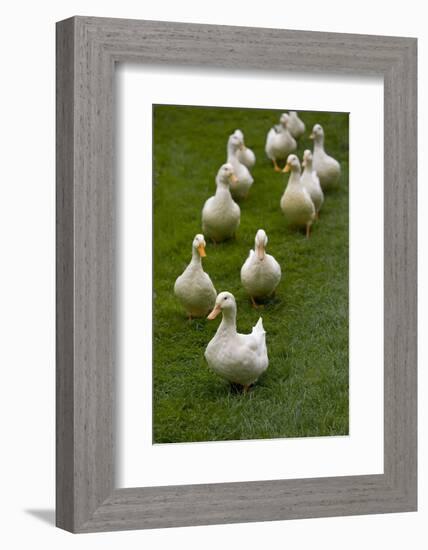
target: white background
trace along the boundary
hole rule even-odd
[[[120,237],[119,282],[119,387],[119,463],[117,485],[128,487],[259,480],[383,473],[383,83],[380,78],[292,75],[255,77],[251,74],[223,73],[180,69],[172,76],[171,70],[130,65],[117,70],[118,87],[118,181],[121,209],[119,215]],[[151,276],[152,222],[151,218],[152,154],[150,145],[142,149],[141,143],[150,144],[152,135],[152,103],[282,108],[287,97],[287,106],[306,110],[350,112],[350,436],[337,437],[282,439],[243,441],[152,445],[152,370],[146,366],[151,364]],[[367,201],[367,185],[359,185],[368,172],[371,179],[371,200]]]
[[[4,548],[32,547],[45,549],[150,548],[231,548],[235,545],[248,548],[270,547],[348,549],[375,548],[380,545],[389,549],[421,549],[426,547],[427,503],[428,489],[426,468],[420,467],[419,513],[252,524],[74,536],[52,528],[52,512],[54,500],[54,84],[54,22],[73,14],[154,19],[330,31],[419,36],[419,98],[427,97],[428,32],[421,2],[410,0],[404,5],[384,1],[376,3],[362,0],[352,3],[312,0],[291,4],[269,0],[252,5],[241,0],[210,3],[195,1],[118,2],[110,0],[23,2],[18,1],[2,5],[2,84],[0,91],[2,158],[0,211],[2,267],[1,272],[1,354],[2,382],[0,387],[1,449],[1,541]],[[419,465],[428,463],[427,432],[428,404],[424,397],[427,392],[427,345],[422,336],[428,331],[426,308],[420,307],[420,352]],[[420,146],[419,171],[421,175],[419,210],[422,215],[427,210],[428,192],[422,175],[427,173],[427,143],[428,105],[422,100],[419,107]],[[428,230],[428,223],[425,215],[420,224],[420,281],[427,280],[428,274],[425,236]],[[421,306],[427,304],[426,286],[421,286],[419,292]]]

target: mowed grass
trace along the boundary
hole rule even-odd
[[[342,172],[339,190],[329,193],[326,197],[320,220],[315,225],[310,239],[286,227],[279,203],[289,175],[275,173],[264,152],[266,132],[277,122],[282,111],[270,110],[167,106],[154,106],[154,290],[153,443],[252,439],[263,438],[348,435],[348,115],[343,113],[299,112],[308,129],[299,143],[297,154],[301,160],[304,148],[313,148],[309,135],[313,124],[322,123],[326,136],[326,151],[341,162]],[[226,159],[226,144],[228,137],[237,127],[243,130],[246,143],[256,153],[257,161],[252,171],[255,181],[248,198],[241,205],[241,222],[236,239],[215,246],[208,241],[203,265],[218,291],[228,290],[236,296],[238,311],[237,318],[238,332],[249,333],[261,314],[267,335],[269,367],[249,393],[245,396],[208,369],[204,356],[204,350],[217,329],[220,319],[188,321],[173,293],[174,282],[190,261],[192,240],[201,230],[201,210],[206,199],[215,193],[215,174]],[[261,227],[269,234],[268,252],[275,256],[282,268],[283,276],[274,299],[258,310],[254,309],[240,282],[240,269],[254,243],[255,232]]]

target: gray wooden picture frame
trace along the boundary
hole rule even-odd
[[[410,38],[343,34],[82,17],[74,17],[57,23],[57,373],[56,525],[71,532],[85,532],[290,519],[299,518],[412,511],[417,509],[417,393],[416,350],[417,183],[417,40]],[[118,489],[114,484],[115,452],[114,398],[115,394],[115,269],[114,92],[114,69],[117,62],[242,69],[256,71],[334,72],[339,74],[380,75],[384,80],[384,338],[384,474],[341,477]]]

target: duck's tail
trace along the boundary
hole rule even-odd
[[[262,371],[266,369],[268,365],[268,360],[266,342],[266,333],[263,326],[262,318],[260,317],[257,323],[253,328],[252,334],[257,343],[258,354],[261,370]]]
[[[255,334],[260,334],[265,335],[266,333],[264,329],[263,324],[262,317],[260,317],[258,321],[254,327],[253,326],[252,332]]]

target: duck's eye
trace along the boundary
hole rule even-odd
[[[224,297],[224,300],[227,300],[227,297]]]

